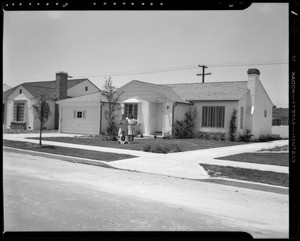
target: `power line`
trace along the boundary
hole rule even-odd
[[[118,76],[132,75],[143,74],[149,74],[167,72],[180,71],[193,69],[197,69],[199,65],[190,65],[188,66],[181,66],[165,68],[148,69],[140,70],[136,70],[119,72],[99,73],[94,73],[77,75],[73,75],[74,78],[83,77],[97,77]],[[269,65],[273,65],[288,64],[288,60],[278,60],[274,61],[267,61],[253,62],[235,63],[213,64],[207,64],[207,67],[225,67],[246,66],[254,66]],[[41,80],[44,78],[48,78],[49,76],[45,77],[37,77],[29,79],[25,79],[23,80],[21,81],[33,80]],[[21,80],[17,80],[13,81],[10,81],[10,83],[16,82],[20,82]]]
[[[231,67],[238,66],[254,66],[269,65],[273,65],[288,64],[288,61],[283,61],[281,62],[269,62],[253,63],[239,63],[241,64],[237,63],[226,64],[218,65],[214,65],[212,64],[206,66],[210,67],[229,67],[233,66]]]

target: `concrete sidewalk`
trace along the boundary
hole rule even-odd
[[[193,179],[205,179],[210,177],[205,170],[198,164],[200,163],[216,165],[237,167],[244,168],[283,173],[288,173],[289,169],[288,167],[261,164],[230,161],[215,159],[214,158],[248,152],[256,152],[264,148],[271,148],[278,146],[288,145],[288,140],[280,140],[278,141],[260,143],[252,143],[241,145],[200,150],[184,152],[165,154],[148,153],[148,152],[110,148],[74,144],[57,142],[43,141],[44,144],[90,150],[116,153],[121,154],[127,154],[136,156],[138,157],[110,162],[109,165],[117,168],[165,175]],[[38,140],[26,139],[24,138],[33,137],[38,137],[38,134],[4,134],[2,138],[9,140],[23,141],[35,143],[38,143]],[[72,137],[77,136],[72,134],[50,133],[44,133],[43,137],[52,137],[56,136],[65,137]]]

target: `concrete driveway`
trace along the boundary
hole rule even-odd
[[[278,140],[278,141],[255,143],[250,143],[242,145],[215,148],[183,152],[166,154],[146,153],[148,152],[109,148],[99,147],[95,146],[79,145],[67,143],[44,141],[42,142],[45,144],[82,149],[117,153],[122,154],[128,154],[138,156],[134,158],[127,159],[110,162],[109,165],[117,168],[136,171],[159,174],[184,178],[195,179],[205,179],[209,178],[209,174],[198,163],[203,163],[217,165],[238,167],[252,169],[284,173],[288,173],[288,167],[250,163],[230,161],[220,160],[214,158],[248,152],[256,152],[264,148],[270,148],[278,146],[288,145],[288,140]],[[3,139],[22,141],[38,143],[38,140],[24,139],[30,137],[37,137],[40,135],[36,133],[32,134],[4,134]],[[74,134],[48,133],[44,133],[42,137],[74,137]]]

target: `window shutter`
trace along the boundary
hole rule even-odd
[[[76,118],[76,110],[74,110],[73,114],[73,118]]]
[[[82,113],[82,118],[85,119],[85,115],[86,111],[84,109]]]
[[[15,103],[14,108],[13,120],[16,121],[17,121],[17,106]]]

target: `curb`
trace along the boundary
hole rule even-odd
[[[275,193],[289,195],[289,189],[288,187],[278,186],[268,184],[253,182],[244,181],[240,180],[233,179],[217,178],[210,178],[208,179],[203,179],[199,180],[199,181],[217,184],[232,186],[242,188],[251,189],[259,191],[262,191]]]
[[[56,154],[41,152],[34,151],[21,149],[3,146],[3,150],[11,151],[13,150],[14,152],[30,154],[37,156],[39,156],[51,158],[55,158],[60,160],[65,161],[84,164],[97,166],[116,169],[116,168],[102,161],[98,160],[89,159],[77,157],[68,156]]]

